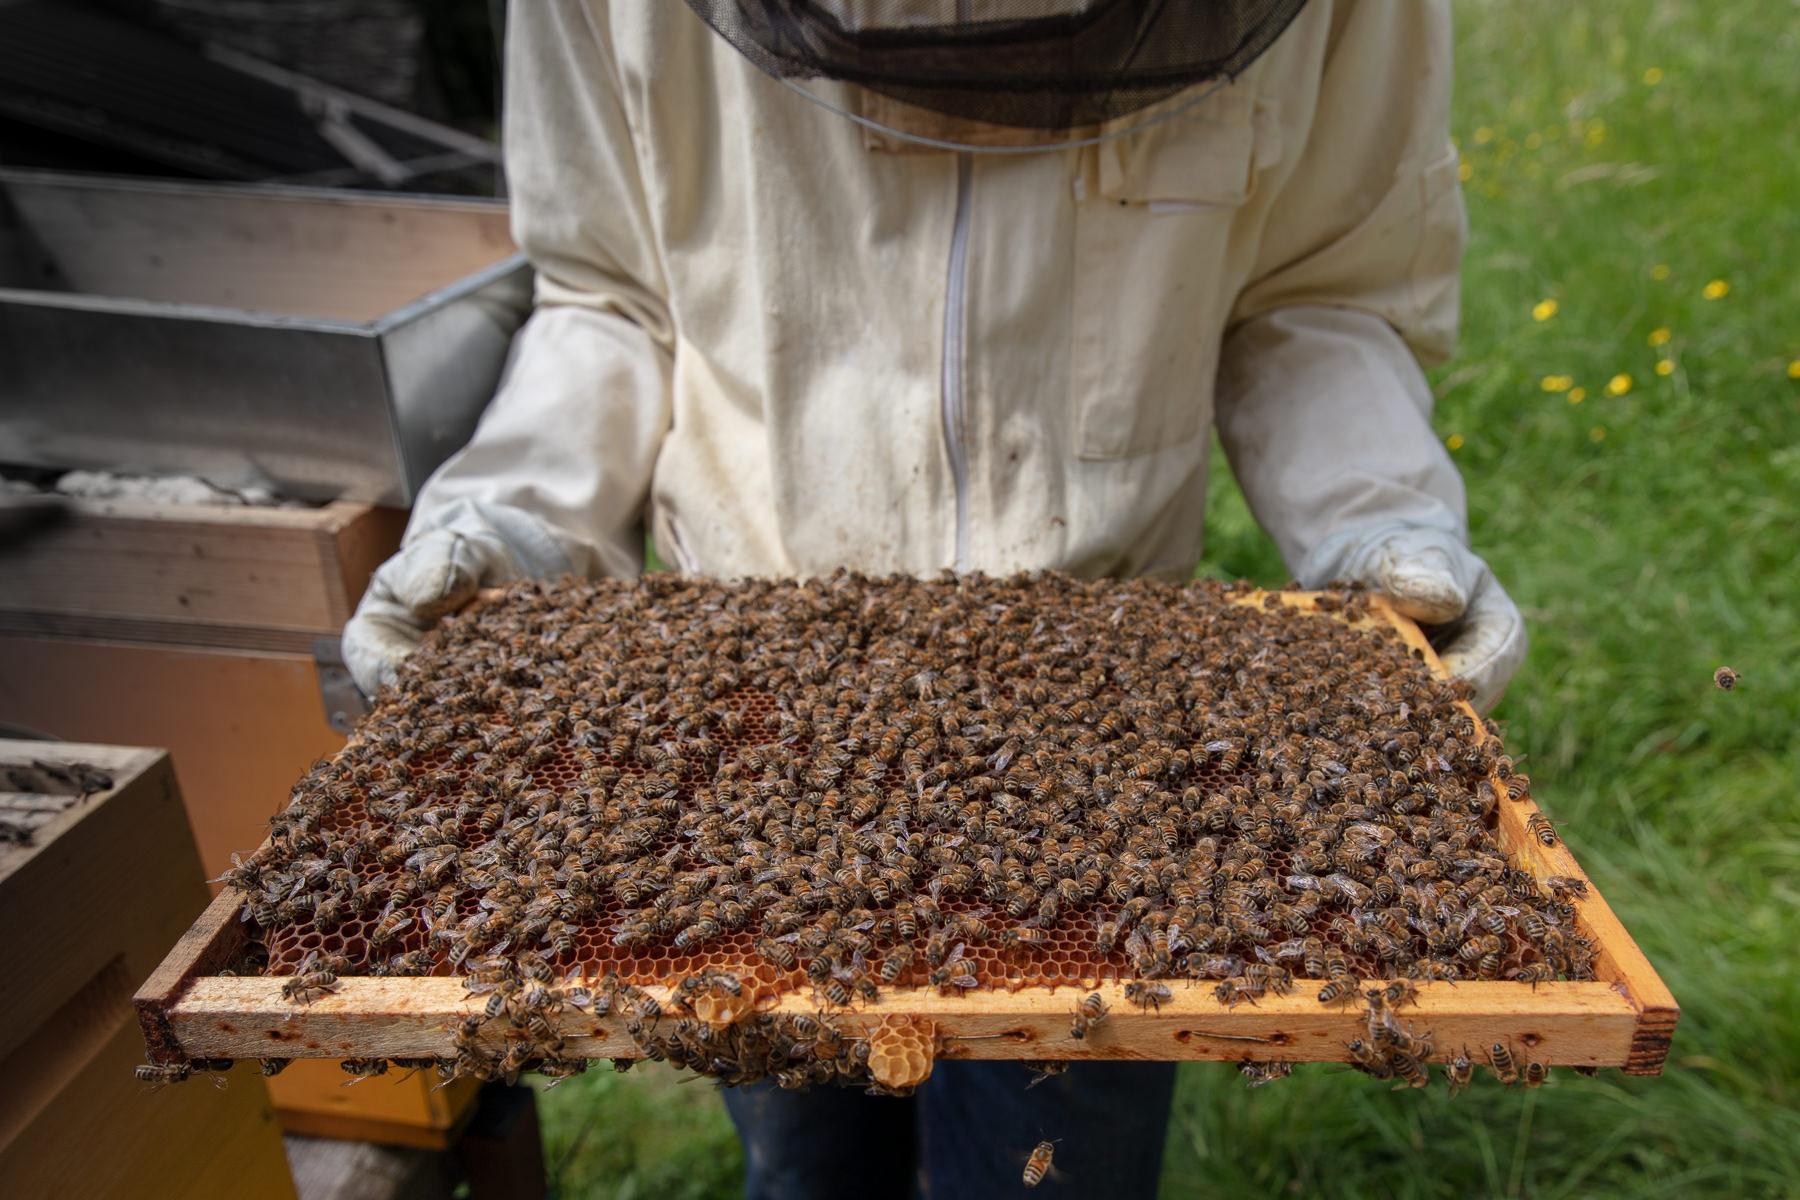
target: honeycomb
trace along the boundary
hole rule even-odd
[[[1562,904],[1505,863],[1492,837],[1491,747],[1393,631],[1365,623],[1356,592],[1327,593],[1321,614],[1246,602],[1243,586],[1075,580],[1049,574],[1016,579],[869,580],[843,574],[825,582],[723,584],[677,578],[523,585],[443,622],[341,752],[306,775],[264,849],[232,872],[273,976],[329,965],[338,974],[456,974],[492,955],[541,956],[557,977],[650,985],[724,970],[763,996],[801,990],[843,1005],[858,989],[1080,987],[1153,975],[1214,980],[1278,961],[1296,977],[1323,978],[1298,947],[1313,937],[1355,975],[1541,976],[1585,974],[1591,954]],[[743,910],[687,939],[658,918],[735,903]],[[1000,897],[1061,891],[1059,910],[1008,911]],[[940,909],[905,937],[896,916],[931,896]],[[1365,895],[1386,878],[1400,895],[1383,919]],[[908,867],[879,896],[870,874],[895,861]],[[720,862],[728,840],[760,870]],[[792,930],[769,922],[790,907],[804,919]],[[1101,929],[1124,925],[1110,951],[1097,944]],[[792,967],[767,954],[771,942],[790,947]],[[1200,946],[1181,922],[1215,932]],[[1491,953],[1467,953],[1489,930]],[[806,971],[827,950],[830,970]]]

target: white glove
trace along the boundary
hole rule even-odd
[[[1526,653],[1527,637],[1522,616],[1483,560],[1447,531],[1416,525],[1388,524],[1344,532],[1331,538],[1306,557],[1298,574],[1302,586],[1318,587],[1337,579],[1361,582],[1385,594],[1399,612],[1425,625],[1448,670],[1471,684],[1475,709],[1485,714],[1498,702]]]
[[[479,589],[523,578],[559,577],[573,571],[562,541],[542,520],[514,506],[464,499],[431,513],[426,528],[408,530],[408,540],[401,550],[376,570],[342,637],[343,659],[358,687],[368,696],[395,680],[398,666],[440,618],[468,603]]]

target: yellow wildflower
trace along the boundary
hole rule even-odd
[[[1606,436],[1606,430],[1604,426],[1596,426],[1591,429],[1589,435],[1591,440],[1596,443],[1602,442]]]
[[[1728,294],[1730,290],[1730,286],[1728,282],[1722,279],[1714,279],[1706,284],[1702,290],[1703,296],[1709,300],[1717,300]]]
[[[1475,131],[1474,140],[1477,145],[1483,145],[1491,141],[1494,136],[1493,130],[1488,127],[1484,126],[1479,128]]]
[[[1631,391],[1633,383],[1632,376],[1628,373],[1621,372],[1613,376],[1608,382],[1605,389],[1609,396],[1621,396]]]
[[[1459,181],[1465,183],[1469,182],[1473,175],[1473,167],[1468,161],[1461,161],[1458,166],[1457,173]]]
[[[1559,309],[1559,303],[1554,298],[1546,298],[1534,305],[1531,311],[1532,318],[1539,322],[1547,321],[1556,315]]]
[[[1671,339],[1671,331],[1666,327],[1660,327],[1650,332],[1647,340],[1650,347],[1660,347],[1666,345]]]
[[[1658,376],[1666,377],[1673,373],[1676,364],[1670,359],[1664,358],[1657,361],[1654,368],[1655,372]]]
[[[1567,394],[1568,402],[1572,405],[1579,405],[1585,399],[1586,393],[1585,388],[1577,386],[1569,390]]]
[[[1604,142],[1607,130],[1603,120],[1597,118],[1588,125],[1584,137],[1586,144],[1591,147],[1597,147]]]
[[[1459,434],[1450,434],[1446,440],[1446,445],[1449,450],[1453,452],[1460,450],[1465,443],[1465,439]]]
[[[1541,388],[1546,392],[1557,393],[1569,390],[1573,384],[1573,378],[1568,375],[1545,375],[1541,381]]]
[[[1793,379],[1800,379],[1800,359],[1794,359],[1789,362],[1787,368],[1787,375]]]
[[[1660,281],[1666,280],[1670,277],[1671,271],[1670,267],[1666,264],[1659,263],[1652,267],[1650,275],[1653,280]]]
[[[1642,78],[1645,85],[1654,87],[1664,79],[1664,72],[1660,67],[1652,66],[1644,71]]]

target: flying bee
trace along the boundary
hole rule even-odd
[[[1172,1000],[1173,994],[1165,984],[1133,980],[1125,983],[1124,994],[1126,999],[1141,1009],[1160,1011],[1161,1003]]]
[[[1714,672],[1713,681],[1716,688],[1723,691],[1731,691],[1737,686],[1739,675],[1734,669],[1728,666],[1721,666]]]
[[[1063,1075],[1068,1071],[1070,1064],[1067,1060],[1022,1060],[1021,1065],[1035,1073],[1026,1087],[1027,1090],[1048,1079]]]
[[[1033,1150],[1026,1161],[1022,1176],[1023,1185],[1028,1188],[1034,1188],[1040,1184],[1053,1167],[1054,1145],[1049,1141],[1041,1141]]]
[[[1069,1036],[1074,1039],[1084,1039],[1090,1031],[1099,1025],[1105,1018],[1110,1009],[1099,992],[1087,994],[1073,1014]]]

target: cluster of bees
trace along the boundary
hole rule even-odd
[[[1573,921],[1579,879],[1539,881],[1507,861],[1490,831],[1493,808],[1529,788],[1488,734],[1353,590],[1322,593],[1315,616],[1239,586],[1025,576],[873,579],[842,573],[809,581],[720,582],[664,575],[633,581],[523,583],[444,622],[385,691],[347,749],[304,776],[266,845],[224,876],[246,896],[244,912],[300,1001],[323,974],[459,974],[487,991],[505,1037],[459,1031],[456,1071],[505,1074],[527,1063],[573,1071],[541,1018],[584,981],[644,1031],[643,1051],[734,1080],[770,1075],[794,1086],[855,1059],[854,1043],[789,1062],[807,1031],[757,1018],[722,1036],[647,1015],[631,990],[728,966],[765,994],[810,987],[822,1008],[877,1003],[884,987],[970,988],[1125,979],[1144,1005],[1171,995],[1166,981],[1206,981],[1229,1006],[1315,984],[1322,1003],[1356,1002],[1363,980],[1592,978],[1593,948]]]
[[[33,845],[39,827],[72,805],[84,802],[92,795],[112,789],[113,779],[107,771],[80,761],[56,762],[34,759],[28,764],[0,764],[0,790],[20,793],[20,803],[0,811],[0,847]]]
[[[1435,1048],[1430,1031],[1419,1031],[1399,1020],[1397,1009],[1414,999],[1413,989],[1403,980],[1366,990],[1366,1033],[1348,1043],[1352,1066],[1375,1078],[1396,1080],[1401,1087],[1426,1088],[1431,1080],[1427,1063]],[[1495,1042],[1482,1053],[1489,1069],[1498,1081],[1508,1086],[1520,1083],[1531,1089],[1542,1085],[1548,1077],[1548,1065],[1519,1058],[1507,1042]],[[1479,1058],[1465,1046],[1445,1060],[1444,1071],[1449,1093],[1454,1097],[1471,1084]],[[1594,1068],[1576,1068],[1579,1073],[1594,1074]]]

